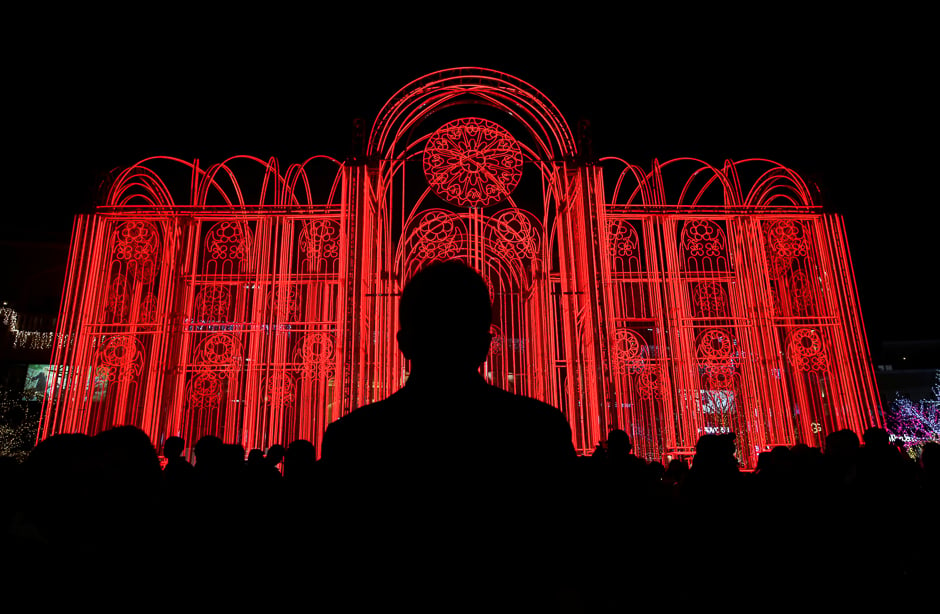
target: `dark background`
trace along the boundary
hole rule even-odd
[[[925,14],[895,12],[825,14],[792,6],[757,12],[700,10],[692,14],[672,4],[664,10],[574,5],[563,14],[507,12],[504,6],[442,4],[366,14],[367,9],[302,12],[267,5],[239,15],[226,8],[168,12],[165,6],[140,5],[133,14],[87,10],[11,16],[5,47],[6,214],[0,229],[0,294],[21,310],[56,312],[73,214],[93,211],[97,188],[111,171],[152,155],[168,155],[210,164],[236,154],[277,157],[284,166],[318,153],[343,158],[349,153],[352,118],[365,117],[369,126],[385,100],[402,86],[428,72],[458,66],[483,66],[512,74],[543,90],[572,124],[584,117],[592,122],[595,155],[616,155],[648,169],[653,158],[696,157],[719,166],[725,159],[770,158],[794,169],[819,189],[822,206],[845,217],[866,327],[875,354],[883,340],[940,338],[934,305],[934,195],[929,184],[934,172],[935,103],[927,91],[936,74]]]

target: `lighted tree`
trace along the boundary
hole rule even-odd
[[[887,425],[889,433],[895,438],[902,440],[907,448],[918,447],[929,441],[940,441],[940,370],[938,370],[931,391],[931,397],[915,402],[898,392],[887,413]]]
[[[35,442],[39,419],[38,410],[34,410],[14,392],[0,385],[0,456],[7,456],[21,460],[25,459]]]

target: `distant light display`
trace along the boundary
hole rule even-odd
[[[494,299],[493,343],[481,372],[495,385],[552,403],[568,417],[578,450],[589,454],[613,427],[630,432],[637,453],[652,460],[690,456],[700,435],[734,431],[742,464],[755,467],[758,453],[777,445],[820,444],[831,431],[849,427],[859,433],[882,421],[842,220],[815,207],[800,176],[771,160],[729,161],[718,167],[690,158],[653,163],[649,171],[615,158],[583,161],[564,117],[540,91],[515,77],[483,68],[435,72],[399,90],[377,115],[362,160],[346,164],[321,156],[282,168],[277,161],[240,156],[209,166],[162,157],[147,159],[123,171],[96,214],[76,217],[58,332],[70,340],[55,347],[52,363],[62,384],[46,393],[41,436],[74,431],[93,433],[117,424],[139,425],[158,443],[175,434],[193,442],[208,433],[253,449],[304,438],[318,445],[329,422],[402,387],[409,368],[396,346],[398,295],[414,272],[434,260],[461,259],[482,273]],[[492,429],[500,429],[500,416],[491,414]]]

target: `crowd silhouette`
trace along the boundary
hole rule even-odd
[[[557,408],[489,386],[477,372],[488,350],[491,309],[486,283],[466,265],[451,261],[426,267],[407,285],[401,298],[399,344],[412,369],[406,385],[388,399],[359,409],[328,426],[321,450],[302,440],[251,451],[208,435],[193,446],[195,465],[183,457],[186,441],[167,437],[160,458],[144,431],[125,425],[93,435],[60,434],[41,441],[22,465],[2,463],[4,578],[12,585],[120,586],[207,599],[261,595],[328,611],[618,611],[641,604],[699,607],[705,598],[757,608],[777,598],[786,603],[879,593],[900,600],[919,591],[927,596],[938,571],[937,517],[940,506],[940,443],[927,443],[917,463],[902,453],[880,428],[867,429],[862,439],[848,429],[829,434],[822,450],[801,444],[761,453],[755,472],[739,469],[733,433],[701,436],[691,463],[675,458],[666,465],[636,457],[628,433],[614,429],[590,456],[576,457],[568,424]]]

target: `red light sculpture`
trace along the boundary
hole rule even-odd
[[[818,444],[834,429],[859,431],[882,422],[842,221],[815,208],[799,175],[768,160],[728,161],[720,168],[689,158],[654,164],[649,172],[615,158],[582,163],[564,118],[543,94],[518,78],[485,69],[457,69],[431,74],[406,86],[390,99],[373,125],[364,162],[348,165],[320,156],[281,170],[276,160],[236,157],[206,168],[171,158],[149,158],[121,173],[97,214],[76,217],[53,364],[57,370],[45,397],[41,438],[60,432],[95,432],[117,424],[137,424],[157,442],[178,434],[191,443],[207,433],[256,449],[305,437],[318,445],[327,423],[360,405],[385,397],[403,384],[408,368],[396,348],[397,298],[403,283],[423,264],[440,259],[460,258],[484,274],[494,299],[493,344],[482,373],[496,385],[553,403],[569,417],[578,450],[589,453],[611,427],[629,431],[639,454],[651,459],[690,455],[701,434],[735,431],[742,463],[753,467],[758,453],[778,444]],[[242,165],[261,171],[250,197]]]

